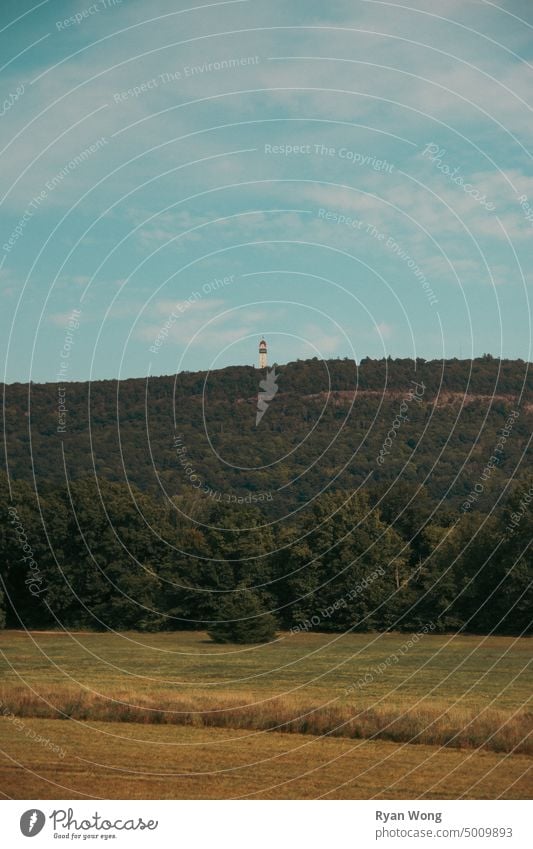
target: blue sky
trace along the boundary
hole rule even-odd
[[[123,0],[27,3],[3,0],[1,13],[2,101],[0,121],[0,257],[1,317],[7,381],[56,381],[67,342],[69,380],[127,377],[255,363],[260,336],[267,336],[271,360],[338,356],[467,357],[485,354],[530,360],[533,211],[533,6],[520,0],[498,4],[464,0],[381,2],[364,0],[202,3]]]

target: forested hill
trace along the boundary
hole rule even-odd
[[[484,358],[473,362],[373,361],[304,361],[281,366],[269,375],[249,367],[149,379],[5,387],[6,462],[10,480],[0,475],[0,627],[151,629],[203,628],[216,621],[260,620],[271,610],[278,624],[295,629],[349,630],[430,628],[523,634],[531,628],[533,497],[529,444],[533,414],[528,364]]]
[[[500,491],[507,477],[521,475],[526,466],[523,455],[531,432],[533,403],[531,373],[524,361],[499,361],[488,356],[470,361],[379,360],[363,359],[357,368],[353,360],[299,361],[278,367],[277,391],[257,427],[256,418],[260,371],[251,367],[230,367],[209,373],[198,372],[142,379],[57,384],[5,385],[6,464],[12,478],[30,481],[35,473],[42,488],[96,473],[101,480],[128,482],[153,495],[193,495],[198,489],[219,498],[264,493],[264,509],[271,514],[296,506],[325,488],[352,490],[363,483],[377,486],[400,479],[405,483],[425,481],[430,499],[445,499],[457,508],[479,479],[513,410],[512,426],[475,507],[490,511],[493,491]]]

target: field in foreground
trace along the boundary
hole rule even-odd
[[[355,741],[276,733],[233,732],[229,730],[126,725],[119,723],[91,723],[89,728],[74,722],[62,723],[52,720],[25,720],[26,727],[63,748],[63,758],[10,728],[8,720],[0,719],[0,747],[5,754],[0,762],[0,788],[9,798],[117,798],[218,799],[225,798],[288,799],[439,798],[512,799],[529,798],[532,784],[528,777],[532,759],[522,755],[508,756],[491,753],[366,741]]]
[[[0,710],[1,769],[0,788],[13,798],[65,798],[81,796],[108,798],[311,798],[326,795],[330,798],[527,798],[532,793],[528,738],[532,718],[527,706],[533,687],[528,667],[531,641],[506,638],[426,635],[406,649],[410,635],[395,634],[335,635],[313,634],[283,635],[277,643],[259,647],[216,646],[200,633],[137,634],[80,634],[0,632],[1,663]]]

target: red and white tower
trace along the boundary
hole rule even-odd
[[[262,369],[267,368],[267,345],[266,340],[262,339],[259,344],[259,368]]]

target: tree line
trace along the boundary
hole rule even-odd
[[[163,500],[124,484],[89,477],[39,494],[26,481],[9,481],[3,475],[0,495],[2,521],[0,583],[0,625],[12,628],[124,629],[159,630],[208,629],[219,640],[263,639],[275,629],[332,631],[411,630],[430,624],[433,630],[513,634],[530,633],[531,609],[533,480],[512,485],[490,516],[480,511],[436,510],[424,486],[400,481],[394,488],[377,484],[358,491],[336,489],[322,494],[293,516],[281,522],[268,521],[260,507],[246,504],[224,505],[192,492]]]

